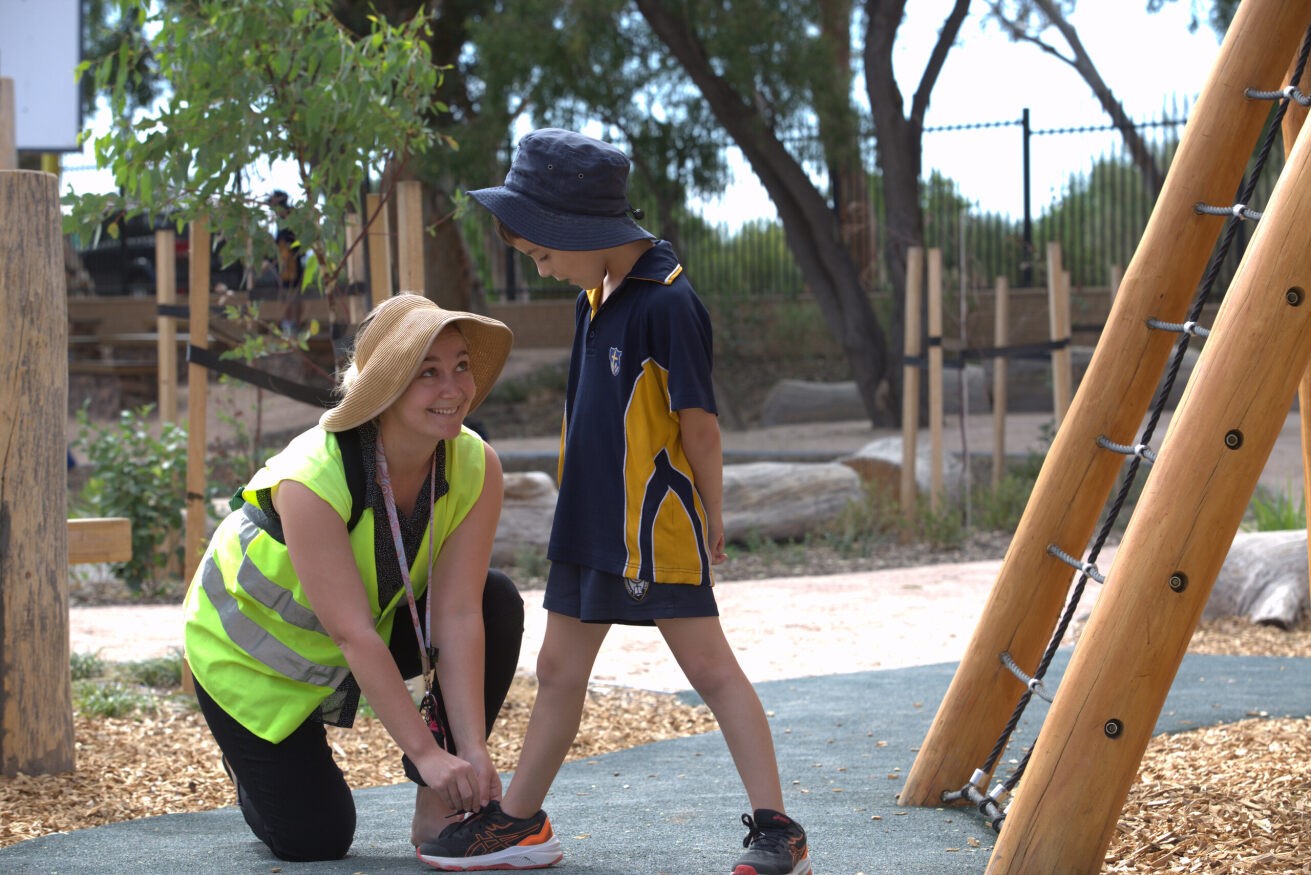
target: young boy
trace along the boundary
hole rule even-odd
[[[539,688],[517,770],[504,796],[420,848],[419,858],[438,869],[539,868],[554,862],[532,854],[546,816],[539,810],[578,730],[594,660],[611,624],[654,625],[719,723],[755,814],[742,816],[749,833],[732,875],[806,875],[811,872],[805,831],[785,814],[771,733],[762,705],[735,657],[719,622],[710,566],[724,561],[721,441],[711,380],[712,336],[710,321],[669,244],[658,240],[633,221],[642,215],[627,202],[628,157],[614,147],[576,133],[546,128],[523,137],[504,185],[468,193],[494,214],[501,237],[534,261],[539,272],[581,286],[564,416],[557,506],[547,555],[551,562],[544,605],[550,613],[537,667]]]

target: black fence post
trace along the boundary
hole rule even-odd
[[[1033,261],[1034,257],[1031,203],[1031,182],[1030,143],[1032,135],[1030,120],[1030,111],[1027,107],[1022,110],[1021,124],[1022,134],[1023,219],[1023,250],[1021,262],[1021,286],[1025,288],[1033,287]]]

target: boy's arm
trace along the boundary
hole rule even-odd
[[[720,564],[728,559],[725,551],[722,500],[723,496],[722,441],[717,416],[701,408],[686,408],[678,411],[683,448],[692,468],[696,487],[707,515],[709,527],[709,551],[712,564]]]

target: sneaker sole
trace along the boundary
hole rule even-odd
[[[554,836],[539,845],[518,846],[472,858],[456,858],[425,855],[416,848],[417,859],[432,868],[443,871],[525,870],[547,868],[560,862],[564,855],[558,840]]]
[[[788,873],[786,875],[812,875],[812,867],[808,855],[797,863]],[[733,871],[732,875],[758,875],[757,871],[753,866],[747,865],[739,865]]]

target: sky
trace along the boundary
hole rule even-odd
[[[1086,85],[1070,67],[1033,46],[1013,43],[979,14],[982,3],[976,1],[933,91],[925,124],[930,127],[1017,120],[1027,106],[1034,129],[1103,125],[1109,122]],[[1132,118],[1158,117],[1171,95],[1195,99],[1219,52],[1219,37],[1204,23],[1191,35],[1188,30],[1191,0],[1173,0],[1155,15],[1146,12],[1147,0],[1084,0],[1070,17],[1091,57]],[[1023,212],[1021,137],[1018,126],[980,131],[926,133],[924,140],[924,172],[936,167],[956,181],[963,196],[987,210],[1019,217]],[[1094,156],[1116,141],[1113,133],[1083,136],[1035,137],[1031,154],[1031,207],[1035,214],[1056,196],[1070,173],[1087,167]],[[894,61],[902,91],[909,95],[917,82],[951,0],[916,0],[898,35]],[[719,200],[701,205],[708,220],[736,225],[747,219],[773,217],[777,215],[751,170],[737,156],[733,164],[733,183]],[[83,192],[109,190],[113,182],[104,172],[72,170],[94,164],[89,151],[64,155],[64,186]],[[295,177],[274,171],[266,187],[296,190]]]
[[[1043,129],[1105,125],[1109,120],[1082,79],[1069,66],[1032,45],[1014,43],[974,11],[963,26],[931,96],[925,127],[1017,120],[1028,107],[1032,128]],[[1170,94],[1195,99],[1219,52],[1219,37],[1204,23],[1191,35],[1188,30],[1191,0],[1175,0],[1153,15],[1146,12],[1147,0],[1084,0],[1070,17],[1089,55],[1132,118],[1158,117]],[[962,195],[985,209],[1015,216],[1023,215],[1022,137],[1018,126],[984,131],[927,133],[924,138],[923,168],[939,168],[958,183]],[[1035,214],[1058,193],[1071,172],[1081,169],[1117,138],[1108,133],[1085,136],[1035,137],[1031,151],[1031,207]],[[916,0],[900,30],[894,52],[894,67],[906,101],[917,85],[951,0]],[[775,217],[776,213],[749,168],[738,163],[734,184],[720,202],[706,205],[705,215],[712,221],[739,222],[743,216]],[[1055,32],[1048,35],[1064,50]]]

